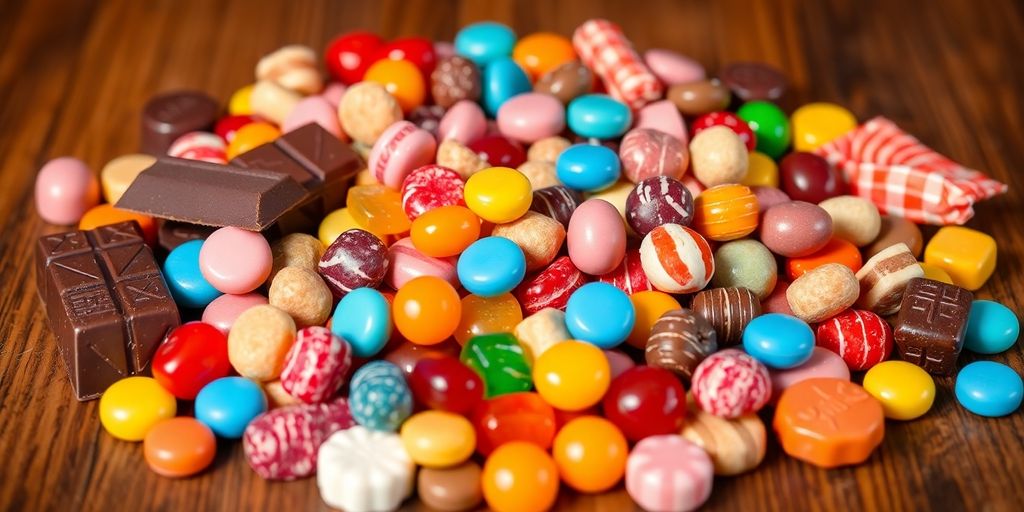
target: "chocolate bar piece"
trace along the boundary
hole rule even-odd
[[[151,251],[144,242],[141,231],[135,220],[100,227],[90,231],[74,231],[40,237],[37,247],[37,286],[74,391],[79,401],[99,397],[109,385],[125,377],[149,372],[150,359],[169,331],[180,324],[179,313]]]
[[[183,243],[194,240],[204,240],[217,228],[213,227],[168,220],[160,220],[158,232],[158,242],[161,248],[167,251],[171,251]]]
[[[298,207],[288,212],[278,220],[279,230],[286,233],[313,231],[326,214],[343,206],[349,182],[363,166],[362,160],[354,151],[316,123],[311,123],[283,135],[274,141],[261,145],[234,158],[230,163],[240,167],[278,171],[289,175],[304,187],[310,196]]]
[[[142,113],[140,145],[142,152],[155,156],[164,155],[175,140],[186,133],[194,131],[209,131],[218,117],[219,107],[215,100],[202,92],[185,90],[169,92],[152,97],[146,104]]]
[[[894,338],[901,358],[919,366],[932,374],[949,374],[954,368],[963,345],[968,316],[973,298],[972,293],[960,287],[924,278],[914,278],[907,284],[894,329]]]
[[[290,209],[302,203],[308,195],[305,189],[290,176],[284,173],[161,156],[153,165],[139,174],[117,203],[116,207],[160,218],[216,227],[231,226],[254,231],[261,231],[269,226]]]

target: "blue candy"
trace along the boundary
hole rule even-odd
[[[986,300],[975,300],[971,307],[965,337],[965,348],[974,352],[984,354],[995,354],[1008,350],[1016,341],[1020,332],[1020,323],[1014,312],[1005,306],[997,302]]]
[[[608,139],[616,138],[624,134],[632,123],[631,111],[627,105],[606,95],[596,94],[590,94],[577,97],[569,103],[567,111],[567,123],[570,129],[579,136],[587,138]]]
[[[998,417],[1007,415],[1015,411],[1021,404],[1024,393],[1024,383],[1019,375],[1007,365],[990,361],[977,361],[963,367],[955,379],[955,394],[958,401],[966,409],[981,416]]]
[[[187,308],[203,308],[222,294],[203,277],[199,265],[199,254],[204,242],[200,240],[193,240],[182,244],[171,251],[165,260],[163,268],[164,276],[175,302],[180,306]]]
[[[635,322],[635,312],[632,302],[624,292],[612,285],[601,282],[592,282],[584,285],[571,294],[566,307],[566,322],[568,330],[574,339],[589,342],[603,349],[611,349],[625,341],[633,329]]]
[[[619,157],[613,150],[601,145],[577,144],[566,149],[558,156],[556,164],[556,171],[558,179],[569,188],[586,191],[598,191],[610,187],[620,178],[621,168]]]
[[[526,270],[525,256],[521,248],[509,239],[491,236],[483,238],[470,245],[460,256],[457,263],[457,274],[460,282],[467,291],[481,297],[494,297],[511,291],[523,280]]]
[[[530,80],[520,66],[511,59],[506,57],[502,57],[486,65],[483,70],[482,83],[482,102],[485,112],[491,117],[496,117],[499,109],[505,102],[515,96],[532,91],[532,86]]]
[[[367,358],[377,354],[385,345],[390,338],[392,327],[390,312],[390,305],[385,297],[375,289],[362,287],[355,289],[344,296],[338,304],[332,316],[331,327],[332,332],[349,343],[356,357]]]
[[[454,42],[455,50],[457,54],[467,58],[479,66],[483,66],[499,58],[511,56],[516,42],[516,35],[510,27],[496,22],[480,22],[465,26],[456,35]]]
[[[241,438],[248,424],[259,415],[267,410],[267,399],[259,384],[243,377],[225,377],[213,381],[202,388],[196,397],[194,405],[195,418],[207,426],[217,435],[223,438],[234,439]]]
[[[775,313],[769,313],[757,317],[750,321],[743,333],[742,340],[744,351],[768,367],[779,369],[787,369],[799,366],[811,358],[815,344],[814,333],[808,324],[793,316]]]
[[[349,404],[353,418],[358,424],[372,430],[395,431],[412,412],[412,395],[401,369],[389,362],[379,360],[368,363],[354,373],[350,386]]]

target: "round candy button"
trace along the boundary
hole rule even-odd
[[[566,308],[566,322],[568,330],[574,338],[592,343],[603,349],[613,348],[628,338],[635,324],[636,317],[632,302],[624,292],[612,285],[600,281],[583,285],[570,296]]]
[[[231,439],[241,438],[248,424],[255,418],[267,410],[267,399],[258,383],[242,377],[225,377],[211,382],[200,391],[195,400],[195,418],[206,425],[220,437]]]
[[[570,129],[579,136],[586,138],[609,139],[615,138],[624,134],[632,123],[632,116],[628,106],[606,95],[596,94],[589,94],[578,97],[569,103],[567,113],[567,122]]]
[[[440,343],[452,335],[459,323],[461,315],[461,305],[458,293],[453,286],[443,279],[432,276],[420,276],[409,281],[399,288],[394,299],[392,309],[395,326],[402,335],[411,342],[422,345],[432,345]]]
[[[471,423],[461,415],[440,411],[425,411],[409,417],[401,427],[400,436],[407,452],[412,460],[418,465],[438,468],[454,466],[463,462],[472,455],[476,442],[475,432]]]
[[[996,354],[1007,350],[1016,342],[1020,332],[1020,323],[1014,312],[1005,306],[997,302],[985,300],[975,300],[971,305],[965,337],[964,348],[977,353],[988,354]]]
[[[955,394],[959,403],[970,411],[981,416],[996,417],[1005,416],[1017,410],[1024,397],[1024,384],[1019,374],[1007,365],[990,361],[977,361],[962,368],[955,380]]]
[[[477,215],[487,221],[498,224],[511,222],[524,215],[530,208],[532,201],[532,188],[528,179],[517,170],[505,167],[492,167],[473,174],[466,183],[464,193],[467,206]]]
[[[578,144],[566,149],[560,154],[556,163],[556,171],[558,179],[569,188],[592,192],[603,190],[613,185],[619,178],[621,174],[621,165],[618,155],[609,148],[600,145]]]
[[[195,419],[188,417],[176,417],[159,422],[151,428],[144,438],[144,456],[151,470],[163,476],[175,478],[191,476],[203,470],[213,461],[216,451],[216,443],[214,434],[208,427]]]
[[[497,448],[485,462],[482,480],[484,496],[488,506],[497,512],[540,512],[551,508],[557,496],[559,484],[559,474],[555,463],[547,452],[533,444],[519,441],[514,441]]]
[[[173,298],[179,306],[187,308],[203,308],[223,294],[203,277],[199,263],[199,255],[204,243],[202,240],[191,240],[173,249],[168,255],[163,265],[164,275]]]
[[[600,349],[590,343],[568,340],[554,345],[544,352],[536,359],[533,370],[533,379],[538,393],[550,404],[557,409],[569,411],[578,411],[599,403],[610,383],[610,367],[608,359]]]
[[[344,296],[338,304],[332,317],[331,329],[334,334],[351,344],[354,356],[365,358],[374,356],[384,347],[391,335],[392,327],[390,305],[385,297],[374,288],[356,288]]]
[[[516,43],[516,36],[513,30],[507,26],[496,22],[480,22],[465,26],[457,33],[454,42],[455,50],[457,54],[468,58],[476,64],[481,66],[499,58],[511,55]]]
[[[503,105],[512,98],[521,94],[529,92],[532,88],[530,81],[523,69],[510,58],[503,57],[487,64],[483,67],[482,90],[482,101],[485,111],[492,117],[497,117],[498,113]]]
[[[176,401],[174,396],[166,390],[153,378],[135,376],[117,381],[106,390],[100,400],[99,409],[101,424],[114,437],[128,441],[141,441],[155,424],[163,420],[171,418],[176,414]]]
[[[755,318],[748,324],[742,336],[744,350],[756,359],[771,368],[785,369],[797,367],[810,359],[814,348],[815,340],[814,333],[806,323],[796,317],[775,313],[768,313]]]
[[[554,441],[552,452],[562,478],[568,485],[582,492],[601,492],[615,486],[624,475],[628,451],[626,440],[622,433],[611,421],[595,416],[583,416],[570,421],[561,428]]]
[[[209,324],[198,322],[190,322],[178,327],[171,331],[164,342],[159,346],[152,359],[152,369],[154,377],[163,387],[180,399],[193,400],[201,389],[213,380],[227,376],[232,370],[228,357],[227,338],[221,331]]]
[[[241,294],[254,290],[266,281],[272,269],[273,256],[269,244],[262,234],[233,227],[223,227],[212,233],[202,245],[199,255],[199,266],[203,276],[216,288],[224,293]]]
[[[919,366],[903,361],[892,360],[880,363],[871,368],[864,376],[863,385],[864,389],[881,403],[886,417],[899,420],[912,420],[924,415],[931,407],[935,398],[935,384],[931,376]]]
[[[464,288],[474,294],[484,297],[494,297],[508,292],[515,288],[524,278],[526,269],[525,255],[520,247],[507,238],[491,236],[481,239],[473,243],[460,255],[457,266],[458,277]]]

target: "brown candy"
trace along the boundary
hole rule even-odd
[[[750,414],[731,419],[722,418],[701,410],[691,399],[688,404],[687,421],[680,435],[703,448],[712,459],[715,474],[726,476],[736,475],[753,469],[758,466],[765,456],[767,441],[765,425],[756,414]]]
[[[570,61],[559,66],[540,77],[534,86],[534,91],[552,95],[565,105],[577,97],[590,91],[593,81],[593,77],[589,69],[578,61]]]
[[[420,498],[424,504],[433,509],[453,512],[474,509],[482,502],[481,470],[478,464],[472,461],[468,461],[455,467],[441,469],[424,467],[419,471],[417,490]]]
[[[862,309],[868,309],[884,317],[898,312],[907,283],[913,278],[924,277],[924,272],[907,246],[901,242],[880,252],[867,261],[856,274],[861,290],[857,305]]]
[[[949,374],[956,367],[956,362],[963,345],[969,311],[973,298],[973,293],[957,286],[923,278],[914,278],[907,285],[893,331],[896,345],[901,359],[913,363],[934,374]]]
[[[897,243],[904,243],[910,250],[915,259],[920,257],[923,247],[923,238],[920,229],[912,222],[902,217],[882,216],[880,230],[874,242],[864,248],[864,257],[869,258]]]
[[[450,56],[439,61],[431,75],[431,91],[436,104],[447,109],[460,100],[478,101],[481,94],[481,73],[473,62],[461,56]]]
[[[682,114],[690,116],[695,116],[726,109],[730,101],[730,90],[717,80],[701,80],[693,82],[673,85],[667,92],[667,99],[673,102]]]
[[[488,167],[488,163],[475,152],[453,138],[442,141],[437,151],[436,164],[456,171],[463,179],[467,179],[478,171]]]
[[[673,372],[682,379],[687,386],[696,367],[709,355],[717,350],[717,335],[712,325],[702,316],[689,309],[676,309],[664,313],[653,325],[646,345],[645,356],[648,366],[664,368]]]
[[[219,113],[219,107],[216,101],[204,93],[196,91],[174,91],[152,97],[146,104],[142,113],[141,136],[141,152],[156,156],[164,155],[172,143],[182,135],[194,131],[208,131],[213,125]]]
[[[717,343],[723,348],[735,345],[741,342],[743,330],[751,320],[761,314],[760,302],[755,294],[746,288],[734,287],[727,288],[713,288],[705,290],[695,295],[691,306],[694,311],[705,318],[713,327],[717,334]]]
[[[512,241],[522,249],[526,260],[526,268],[528,272],[542,269],[552,262],[559,252],[566,235],[566,230],[557,220],[542,214],[533,211],[529,211],[520,218],[510,223],[495,225],[492,232],[493,236],[503,237]]]
[[[786,292],[788,302],[795,316],[808,323],[817,323],[832,317],[853,305],[860,296],[860,285],[854,273],[850,268],[838,263],[829,263],[810,270],[792,282]]]
[[[158,237],[158,242],[161,248],[167,251],[171,251],[180,245],[193,240],[205,240],[216,228],[209,226],[205,226],[189,223],[166,220],[159,220]]]
[[[765,100],[772,101],[779,99],[785,92],[787,85],[786,77],[780,70],[767,64],[755,62],[736,62],[725,66],[719,73],[719,78],[743,101]]]

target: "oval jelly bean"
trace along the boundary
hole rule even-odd
[[[166,389],[179,399],[193,400],[201,389],[212,381],[228,375],[232,369],[228,358],[227,339],[225,334],[210,324],[199,322],[189,322],[172,330],[164,341],[157,349],[152,360],[152,370],[154,378]]]
[[[769,313],[755,318],[748,324],[742,336],[744,350],[759,361],[772,368],[785,369],[797,367],[805,362],[811,357],[815,342],[814,333],[806,323],[796,317],[774,313]]]
[[[214,433],[223,438],[232,439],[241,438],[246,428],[251,421],[268,409],[268,403],[262,389],[256,382],[242,377],[226,377],[216,380],[205,386],[195,398],[195,415],[198,420],[209,427]]]
[[[556,171],[559,180],[568,187],[577,190],[594,192],[606,189],[616,183],[621,175],[621,165],[618,155],[610,149],[600,145],[578,144],[568,148],[560,154],[556,163]]]
[[[356,289],[345,295],[337,305],[331,320],[331,328],[333,333],[350,344],[355,357],[367,358],[374,356],[384,347],[391,335],[392,327],[390,305],[385,297],[377,290],[365,287]]]
[[[497,114],[498,128],[504,136],[527,143],[532,143],[545,138],[557,135],[565,128],[565,111],[563,105],[552,96],[541,93],[524,93],[510,99],[503,104]]]
[[[1020,332],[1020,323],[1014,312],[1005,306],[997,302],[985,300],[977,300],[972,303],[969,315],[965,337],[964,348],[977,353],[988,354],[995,354],[1008,350],[1016,342]]]
[[[627,239],[625,230],[622,220],[614,206],[601,199],[589,199],[582,204],[572,213],[567,231],[566,240],[569,257],[578,269],[590,275],[603,275],[614,270],[625,258]]]
[[[483,69],[482,102],[485,110],[491,117],[496,117],[502,105],[515,96],[531,91],[532,86],[525,72],[511,58],[503,57],[486,64]]]
[[[505,238],[492,236],[476,241],[465,250],[459,258],[457,268],[459,279],[465,289],[474,294],[484,297],[494,297],[509,292],[522,282],[526,271],[526,262],[522,249],[512,241]]]
[[[625,133],[632,122],[632,116],[629,109],[625,104],[606,95],[596,94],[589,94],[578,97],[569,103],[567,111],[567,122],[570,129],[579,136],[587,138],[610,139],[618,137]]]

